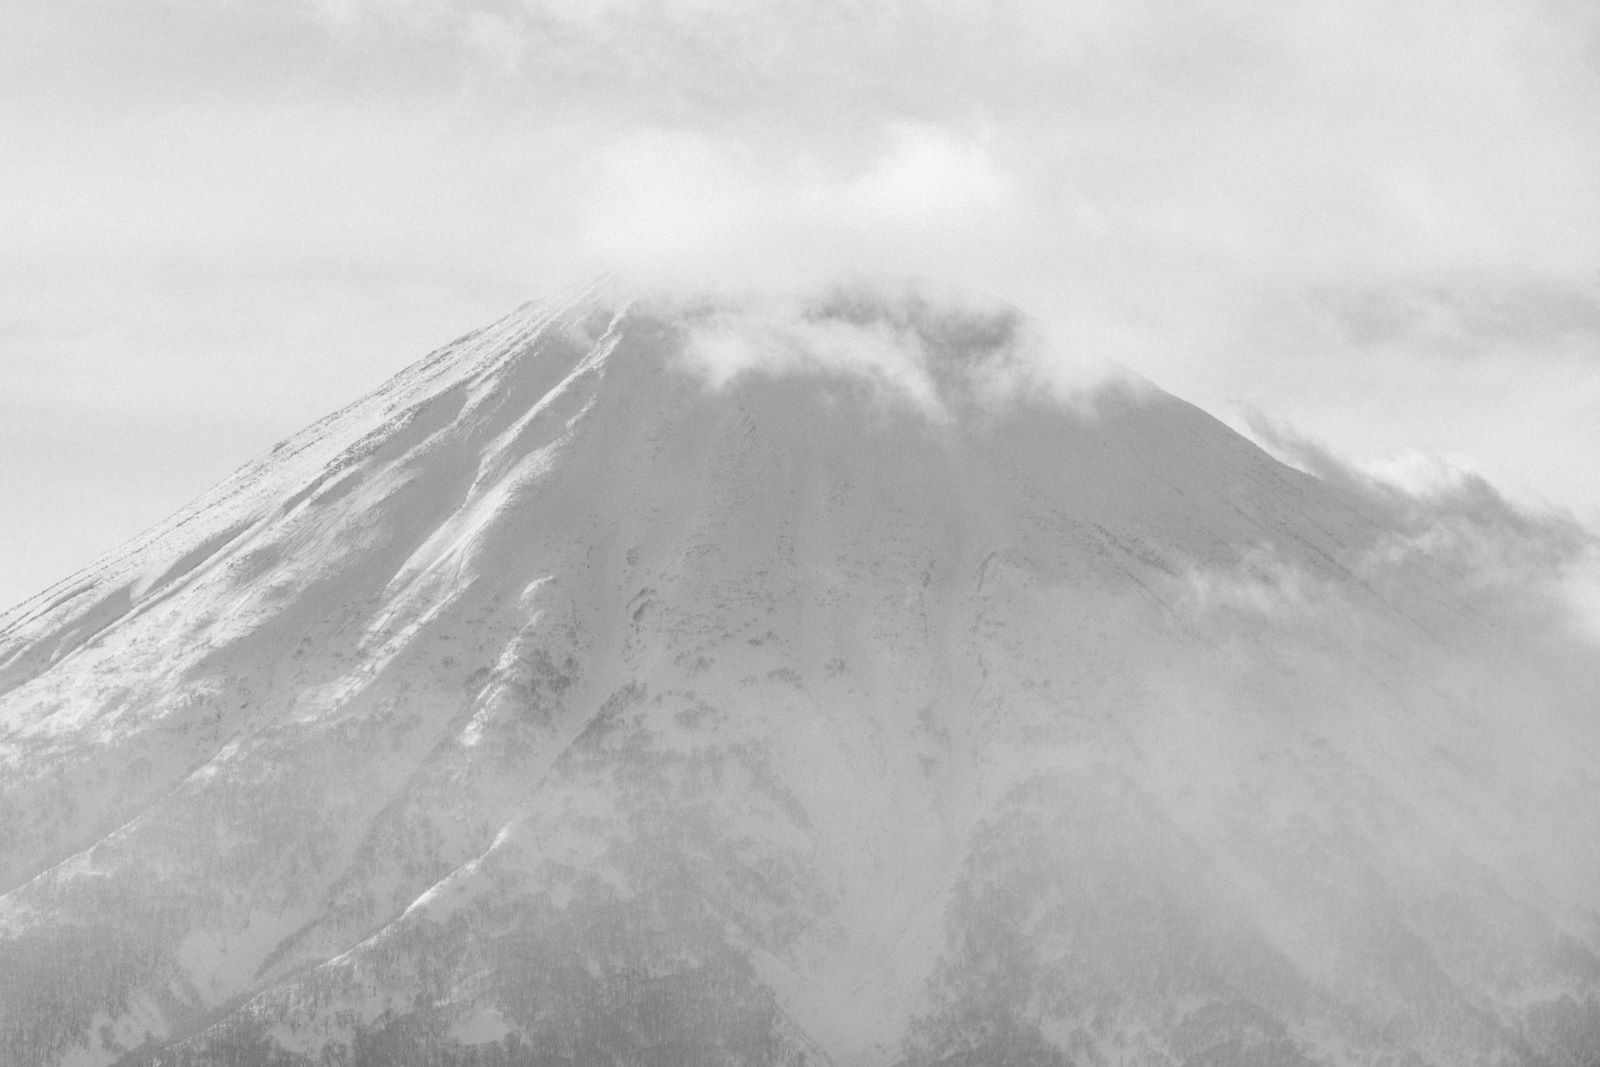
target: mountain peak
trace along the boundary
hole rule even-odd
[[[1542,721],[1534,667],[1480,662],[1466,607],[1425,563],[1375,570],[1401,532],[1349,490],[1287,468],[1200,411],[1131,378],[1086,373],[1016,311],[971,300],[846,288],[807,299],[661,298],[601,283],[517,311],[434,352],[368,396],[289,439],[164,525],[0,621],[0,1058],[26,1063],[643,1063],[903,1065],[1146,1061],[1316,1063],[1541,1063],[1600,1030],[1600,929],[1577,850],[1530,847],[1510,798],[1535,789],[1564,839],[1594,830],[1589,733]]]

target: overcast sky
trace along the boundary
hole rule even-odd
[[[1392,460],[1419,451],[1481,472],[1515,498],[1600,518],[1600,7],[1587,0],[1086,0],[924,0],[8,0],[0,24],[0,603],[17,602],[161,518],[276,440],[369,389],[424,352],[528,298],[611,268],[654,281],[804,285],[845,273],[916,274],[1001,297],[1046,320],[1064,350],[1113,357],[1241,427],[1253,409],[1348,460],[1410,471],[1439,468]]]

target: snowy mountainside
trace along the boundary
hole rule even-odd
[[[1567,655],[1505,625],[1499,604],[1372,498],[1285,466],[1194,407],[1120,376],[1064,397],[1027,369],[1028,326],[1011,313],[942,310],[913,301],[825,300],[776,316],[740,308],[615,303],[593,294],[523,309],[434,353],[367,398],[297,435],[143,539],[0,619],[0,1061],[25,1063],[1114,1064],[1578,1064],[1600,1044],[1600,874],[1596,731],[1572,710]]]

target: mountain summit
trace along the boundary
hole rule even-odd
[[[0,1062],[47,1065],[827,1065],[839,1067],[1582,1065],[1600,1049],[1600,746],[1565,651],[1526,636],[1476,557],[1448,551],[1483,531],[1464,520],[1428,525],[1389,498],[1287,466],[1201,411],[1126,375],[1064,377],[1049,346],[1016,312],[846,293],[780,306],[622,303],[593,294],[524,308],[431,354],[374,393],[284,442],[169,522],[0,620]]]

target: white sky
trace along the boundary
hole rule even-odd
[[[1067,350],[1116,358],[1234,423],[1251,408],[1359,463],[1420,449],[1482,472],[1518,500],[1553,504],[1600,523],[1600,6],[1584,0],[1086,0],[500,0],[8,0],[0,27],[0,603],[17,601],[155,522],[276,440],[369,389],[428,350],[530,298],[607,268],[681,283],[809,284],[848,272],[921,275],[999,296],[1046,320]]]

